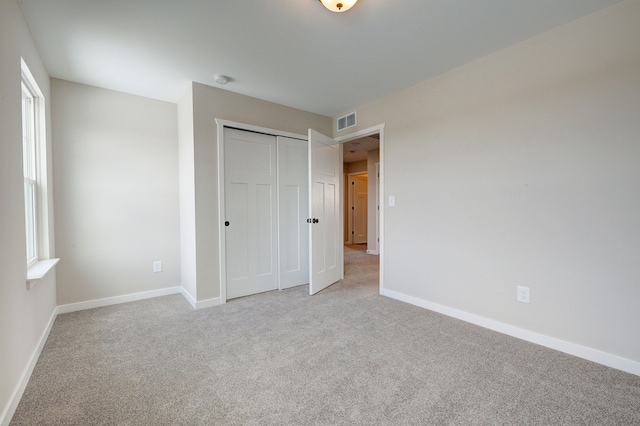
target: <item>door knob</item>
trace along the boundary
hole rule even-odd
[[[227,228],[230,224],[230,222],[229,221],[225,221],[225,226],[227,226]]]
[[[319,223],[319,219],[315,218],[313,219],[313,223]]]

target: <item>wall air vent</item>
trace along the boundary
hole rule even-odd
[[[349,114],[342,117],[338,118],[337,123],[337,131],[341,131],[346,129],[352,127],[356,126],[356,112],[354,112]]]

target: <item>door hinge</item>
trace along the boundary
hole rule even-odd
[[[352,210],[355,210],[355,208],[356,207],[352,206]]]

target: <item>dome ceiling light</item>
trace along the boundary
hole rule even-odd
[[[357,0],[319,0],[325,7],[331,11],[336,12],[343,12],[348,10],[354,6]]]

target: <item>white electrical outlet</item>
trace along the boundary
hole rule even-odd
[[[528,287],[518,286],[517,289],[517,301],[525,303],[530,303],[530,288]]]
[[[162,262],[160,261],[154,261],[153,264],[153,272],[155,273],[162,272]]]

